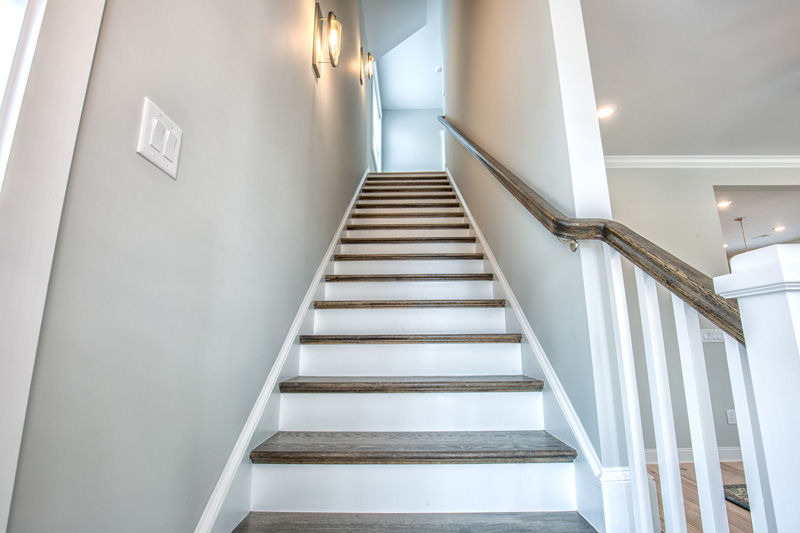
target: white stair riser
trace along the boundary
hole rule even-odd
[[[476,251],[476,243],[381,243],[377,244],[373,243],[367,244],[342,244],[340,253],[347,254],[398,254],[421,253],[471,253]]]
[[[335,261],[334,266],[334,274],[406,274],[417,273],[421,274],[458,273],[484,273],[484,260],[427,260],[421,261],[403,260],[401,261]]]
[[[404,333],[438,333],[443,334],[452,333],[456,334],[467,333],[505,333],[505,308],[439,308],[438,309],[315,309],[314,328],[315,334],[381,334]]]
[[[361,203],[395,203],[399,202],[408,203],[431,203],[454,202],[458,201],[454,194],[446,193],[423,193],[425,192],[415,193],[392,193],[386,194],[382,193],[368,194],[359,197],[356,206]],[[396,196],[400,197],[399,199],[393,198],[383,199],[385,198],[371,198],[374,196]],[[453,198],[440,198],[434,197],[430,198],[424,196],[453,196]],[[404,198],[408,195],[412,195],[416,198]]]
[[[453,465],[272,465],[258,464],[253,466],[252,511],[408,513],[441,512],[503,512],[570,511],[576,508],[573,463],[540,463],[536,464]]]
[[[357,300],[380,299],[401,300],[410,299],[414,300],[431,299],[488,299],[492,298],[493,289],[491,281],[455,281],[413,282],[403,281],[401,282],[331,282],[325,283],[325,296],[327,300]]]
[[[415,344],[353,345],[305,345],[300,347],[300,374],[304,376],[415,376],[514,375],[522,373],[521,365],[520,344]]]
[[[394,213],[415,213],[435,212],[448,213],[461,212],[462,208],[457,206],[458,207],[417,207],[399,208],[395,207],[387,208],[382,207],[378,208],[361,208],[357,205],[356,205],[353,212],[358,213],[371,213],[375,214]]]
[[[462,217],[393,217],[387,216],[376,218],[349,218],[348,224],[368,225],[373,224],[429,224],[452,223],[461,223],[468,222]],[[429,212],[435,212],[433,209]]]
[[[384,229],[380,230],[363,228],[365,229],[347,230],[345,237],[366,238],[373,238],[416,237],[467,237],[471,236],[469,229],[416,229],[412,230],[398,229]]]
[[[286,431],[495,431],[543,429],[542,393],[537,392],[445,392],[441,393],[307,393],[281,394],[281,404],[280,429]]]

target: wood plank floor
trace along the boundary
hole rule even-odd
[[[687,533],[693,533],[703,532],[700,511],[694,467],[693,463],[681,463],[681,477],[684,499],[685,512],[687,517]],[[749,510],[748,511],[730,502],[726,502],[728,514],[729,526],[731,533],[753,533]],[[723,480],[723,484],[736,484],[745,483],[743,463],[739,462],[726,462],[721,464]],[[658,465],[648,465],[648,472],[655,478],[658,489],[658,501],[662,532],[665,531],[663,516],[663,507],[658,472]]]

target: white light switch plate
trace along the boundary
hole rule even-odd
[[[723,343],[724,341],[723,331],[720,329],[701,329],[702,342],[707,343]]]
[[[174,179],[177,179],[177,171],[182,141],[182,130],[148,98],[145,98],[136,152],[165,172]]]

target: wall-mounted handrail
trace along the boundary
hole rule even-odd
[[[569,217],[551,204],[513,173],[453,125],[444,116],[439,116],[439,121],[547,230],[557,237],[570,240],[599,240],[605,242],[712,322],[741,343],[745,344],[738,306],[735,301],[725,299],[715,293],[712,279],[622,224],[612,220],[596,218],[579,218]]]

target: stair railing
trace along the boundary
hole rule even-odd
[[[620,223],[607,219],[569,217],[555,207],[446,119],[439,116],[438,121],[552,234],[575,250],[580,240],[597,240],[607,244],[603,248],[608,279],[621,389],[622,407],[631,479],[633,518],[637,531],[653,531],[654,510],[651,506],[633,351],[625,292],[621,256],[632,263],[637,291],[655,435],[665,525],[668,532],[686,532],[686,521],[667,363],[656,283],[670,291],[677,333],[678,347],[687,406],[703,531],[729,532],[723,485],[699,320],[700,314],[723,330],[724,339],[747,483],[754,531],[772,531],[774,522],[766,479],[760,436],[752,429],[758,426],[741,321],[737,304],[715,293],[712,279]]]

